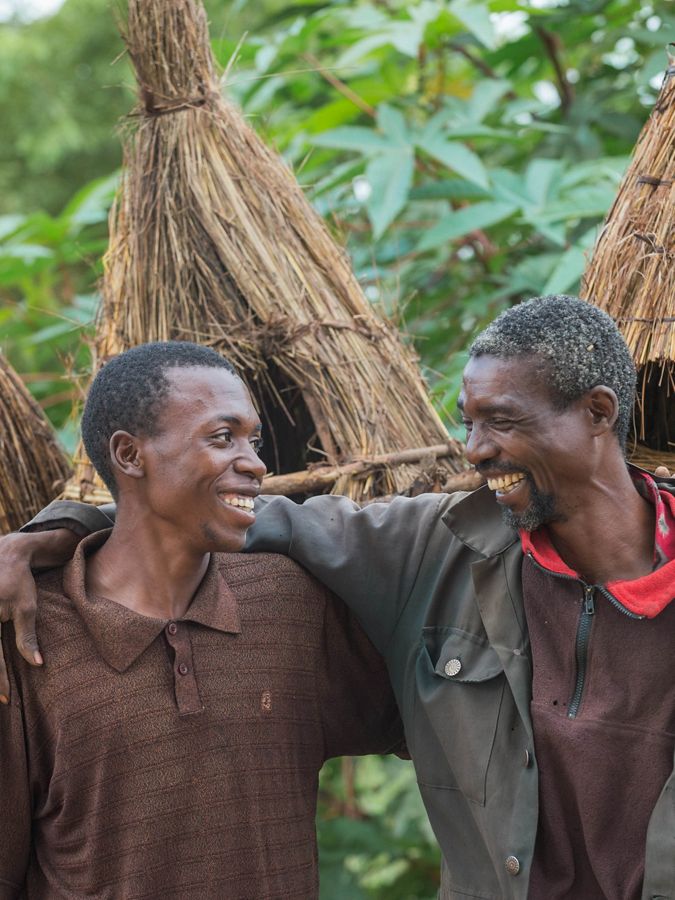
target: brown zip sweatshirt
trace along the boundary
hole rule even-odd
[[[675,602],[653,619],[631,618],[597,588],[584,589],[583,582],[544,571],[526,556],[522,568],[525,609],[532,648],[534,673],[531,709],[539,773],[539,824],[528,900],[640,900],[644,869],[646,836],[649,819],[673,767],[675,732]]]

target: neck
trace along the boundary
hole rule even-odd
[[[622,458],[619,465],[605,465],[601,473],[596,473],[585,483],[576,503],[572,503],[563,520],[547,525],[552,543],[564,562],[590,583],[604,583],[611,581],[636,579],[650,573],[653,567],[655,521],[653,506],[637,492],[625,463]]]
[[[114,601],[140,614],[155,618],[168,619],[180,618],[187,610],[208,566],[210,554],[189,546],[175,531],[139,512],[121,507],[118,511],[115,525],[109,539],[87,562],[86,577],[87,591]]]

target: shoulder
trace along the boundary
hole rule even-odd
[[[317,599],[323,598],[327,593],[325,588],[304,568],[288,556],[276,553],[259,552],[254,554],[246,553],[220,553],[215,555],[216,564],[230,587],[234,590],[238,587],[254,586],[258,594],[283,587],[307,594]]]

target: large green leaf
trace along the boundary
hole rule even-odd
[[[487,173],[481,159],[465,145],[456,141],[449,141],[439,135],[426,140],[424,144],[417,145],[431,156],[468,180],[484,188],[488,187],[489,181]]]
[[[391,149],[391,141],[385,136],[372,129],[354,126],[345,126],[312,137],[311,142],[316,146],[355,151],[365,154],[377,153]]]
[[[396,150],[392,150],[370,161],[366,170],[366,177],[371,187],[372,192],[366,206],[373,228],[374,238],[379,238],[404,207],[410,191],[414,166],[414,156],[411,148],[403,148]]]
[[[418,245],[418,250],[426,250],[433,249],[477,229],[483,229],[503,221],[513,215],[517,210],[517,206],[512,204],[495,202],[483,202],[474,204],[453,212],[444,218],[423,235]]]
[[[450,10],[465,26],[469,32],[481,42],[484,46],[492,49],[495,45],[494,29],[490,17],[490,10],[487,3],[472,2],[472,0],[454,0],[450,4]]]

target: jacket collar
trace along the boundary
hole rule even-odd
[[[90,535],[80,542],[71,561],[65,566],[63,576],[63,589],[83,621],[101,657],[118,672],[123,672],[145,651],[171,620],[153,618],[141,615],[107,598],[87,594],[85,588],[86,558],[103,544],[110,534],[110,529]],[[241,632],[237,603],[220,570],[219,556],[212,554],[204,577],[186,613],[178,621],[192,622],[221,632],[236,633]]]
[[[485,486],[463,496],[460,500],[451,506],[442,518],[443,522],[456,537],[469,548],[485,557],[490,557],[500,554],[519,540],[518,533],[503,521],[499,508],[491,491]]]

